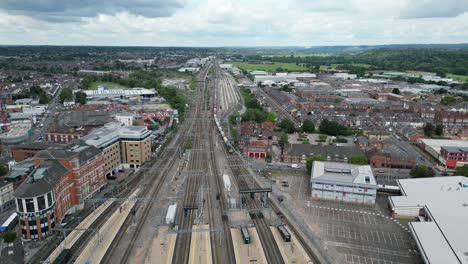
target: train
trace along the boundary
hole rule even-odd
[[[278,230],[282,238],[285,242],[290,242],[291,240],[291,236],[287,229],[286,229],[284,225],[281,225],[277,227]]]
[[[176,203],[172,205],[169,205],[166,216],[166,224],[169,225],[173,226],[175,224],[175,220],[177,208],[177,203]]]
[[[72,256],[71,250],[67,248],[65,248],[59,255],[55,260],[53,263],[54,264],[64,264],[69,262]]]
[[[216,113],[212,116],[214,116],[214,119],[219,132],[228,150],[229,154],[233,154],[234,152],[234,148],[233,148],[231,143],[226,136],[221,126],[219,121],[218,120]]]
[[[249,231],[246,227],[242,227],[241,230],[242,237],[244,242],[244,244],[250,244],[251,240],[251,237]]]
[[[18,222],[17,218],[18,214],[15,212],[10,215],[10,216],[0,227],[0,233],[2,233],[13,229],[14,227]]]

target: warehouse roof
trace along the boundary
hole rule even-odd
[[[468,147],[468,141],[464,140],[452,140],[434,139],[419,139],[419,141],[432,148],[438,153],[440,153],[441,147],[455,147],[464,148]]]
[[[468,220],[468,177],[454,176],[452,177],[439,177],[419,179],[411,179],[397,180],[399,186],[403,196],[389,197],[390,204],[393,208],[402,207],[418,207],[423,208],[432,221],[430,222],[416,222],[410,223],[411,230],[421,250],[422,255],[431,263],[443,263],[439,260],[444,260],[444,263],[468,263],[468,243],[466,243],[466,237],[468,237],[468,231],[465,227]]]

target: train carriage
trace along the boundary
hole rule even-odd
[[[278,226],[277,228],[282,238],[285,242],[290,242],[291,240],[291,236],[287,229],[286,230],[285,226],[281,225],[282,226]]]
[[[250,244],[251,240],[251,237],[249,231],[246,227],[242,227],[244,228],[241,228],[241,232],[244,243],[245,244]]]

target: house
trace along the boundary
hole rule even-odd
[[[390,168],[398,168],[409,169],[413,168],[416,164],[416,158],[412,156],[404,150],[399,147],[395,144],[389,144],[381,148],[373,147],[366,151],[366,155],[368,158],[371,166],[377,168],[385,167]]]

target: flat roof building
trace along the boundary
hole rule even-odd
[[[396,180],[403,196],[395,196],[389,197],[389,203],[393,217],[397,218],[416,219],[420,221],[409,223],[410,229],[415,239],[423,259],[425,263],[468,263],[468,244],[465,239],[468,237],[468,230],[465,225],[468,221],[468,177],[454,176],[452,177],[440,177],[416,179],[408,179]]]
[[[355,165],[346,163],[328,162],[314,161],[312,166],[311,175],[311,183],[312,197],[315,199],[324,199],[345,202],[371,204],[375,203],[377,189],[378,187],[372,171],[370,165]]]
[[[143,126],[125,126],[116,122],[107,124],[103,127],[94,131],[87,135],[81,138],[86,144],[102,149],[105,157],[105,169],[106,175],[113,175],[120,165],[136,168],[140,166],[151,158],[151,147],[152,143],[151,134],[153,133]]]
[[[127,97],[133,97],[137,96],[146,97],[152,97],[156,96],[156,92],[153,90],[148,89],[144,88],[140,88],[118,89],[104,89],[100,88],[97,90],[85,90],[83,91],[87,96],[88,99],[98,99],[109,98],[122,97],[120,96]]]
[[[423,149],[445,166],[449,168],[453,168],[457,166],[462,166],[468,163],[468,155],[467,151],[468,147],[468,141],[464,140],[455,140],[433,139],[419,139],[418,143]]]

